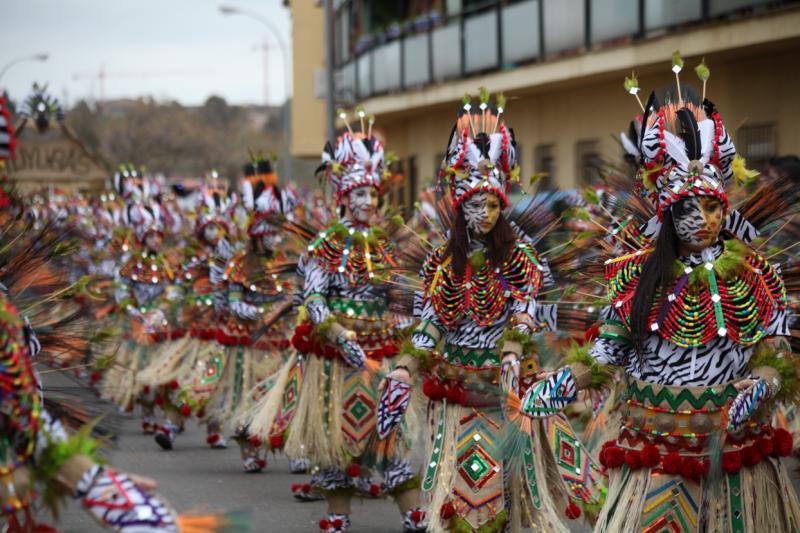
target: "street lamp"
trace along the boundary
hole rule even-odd
[[[289,118],[289,108],[288,104],[289,96],[289,82],[291,74],[288,58],[288,48],[281,35],[272,22],[267,18],[255,12],[248,10],[226,5],[219,5],[219,12],[224,15],[240,15],[248,17],[257,21],[266,27],[268,31],[278,43],[282,58],[284,69],[284,83],[285,97],[283,117],[283,127],[285,139],[283,159],[284,161],[283,166],[287,174],[291,167],[289,166],[291,137]]]
[[[50,56],[46,53],[41,53],[32,55],[20,57],[11,61],[4,66],[0,71],[0,79],[2,79],[3,75],[13,66],[19,63],[27,61],[37,61],[42,62],[46,61]]]

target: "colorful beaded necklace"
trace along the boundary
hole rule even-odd
[[[369,227],[348,227],[340,222],[319,233],[308,247],[309,256],[314,258],[326,272],[343,274],[350,285],[357,286],[370,282],[389,268],[398,266],[392,255],[391,245],[381,228]]]
[[[425,296],[430,299],[439,321],[447,328],[451,328],[463,319],[467,318],[480,326],[488,326],[496,322],[502,314],[509,299],[529,301],[534,298],[543,285],[543,268],[532,244],[517,240],[512,248],[507,259],[501,267],[492,267],[488,260],[476,265],[468,260],[463,278],[457,275],[452,266],[450,257],[445,255],[445,247],[437,248],[426,261],[423,268]]]
[[[772,313],[784,307],[786,299],[785,287],[779,275],[766,259],[736,241],[726,241],[724,251],[714,262],[706,262],[692,268],[676,260],[676,268],[679,274],[673,287],[664,297],[658,289],[647,321],[650,331],[681,347],[699,347],[718,337],[726,337],[743,346],[752,346],[763,338]],[[605,275],[608,285],[609,301],[625,324],[629,326],[632,303],[644,262],[653,250],[647,249],[606,262]]]
[[[159,253],[152,253],[145,251],[140,251],[135,254],[121,270],[120,275],[128,278],[132,281],[138,283],[149,283],[156,284],[166,282],[171,282],[174,278],[174,274],[165,257]]]

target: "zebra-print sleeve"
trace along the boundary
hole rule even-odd
[[[441,332],[445,330],[439,322],[430,300],[426,300],[422,302],[420,314],[420,324],[417,329],[412,335],[412,342],[416,348],[427,350],[433,350],[436,345],[436,340],[422,332],[426,324],[431,323]]]
[[[631,357],[632,348],[628,343],[618,340],[599,337],[590,349],[590,355],[596,359],[599,363],[604,364],[618,366],[626,366]],[[600,321],[617,320],[617,315],[611,306],[607,306],[602,309],[600,316]]]
[[[785,308],[781,309],[777,309],[771,314],[770,321],[766,329],[766,336],[790,336],[789,325],[789,318]]]
[[[315,259],[309,259],[303,264],[304,279],[303,296],[306,303],[306,307],[309,317],[313,323],[318,324],[322,322],[330,315],[330,311],[324,298],[328,295],[330,282],[330,276],[324,269],[317,264]]]

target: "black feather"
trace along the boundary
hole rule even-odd
[[[703,108],[707,116],[709,117],[716,111],[715,104],[709,100],[708,99],[704,99],[702,105]]]
[[[635,144],[640,147],[643,145],[643,141],[647,126],[648,119],[651,112],[655,110],[661,106],[655,94],[655,92],[651,92],[646,103],[642,121],[643,126],[640,133],[639,138],[639,142]]]
[[[689,109],[684,107],[677,111],[677,118],[680,123],[680,135],[684,142],[687,156],[691,161],[700,159],[702,151],[699,128],[693,113]]]
[[[263,182],[262,181],[258,181],[255,186],[254,190],[253,195],[254,200],[260,197],[260,196],[264,190],[265,186]]]

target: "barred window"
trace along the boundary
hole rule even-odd
[[[555,186],[555,176],[556,168],[554,154],[554,147],[551,143],[535,146],[534,153],[534,173],[545,173],[545,175],[539,182],[537,190],[542,191],[552,190]]]
[[[576,169],[577,183],[582,186],[597,184],[600,180],[600,171],[602,164],[598,149],[598,141],[594,139],[588,140],[581,140],[576,143],[576,159],[577,167]]]
[[[760,125],[750,125],[741,127],[738,132],[736,144],[737,152],[743,156],[747,162],[747,166],[752,169],[763,170],[771,158],[777,155],[777,133],[775,124],[762,124]]]

